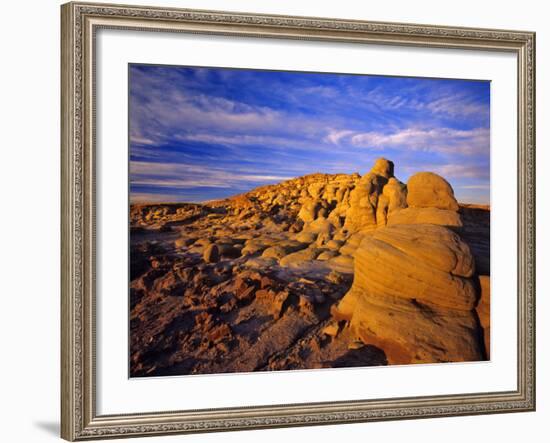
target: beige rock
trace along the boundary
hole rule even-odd
[[[350,195],[350,206],[346,213],[346,218],[344,226],[349,230],[354,231],[368,229],[375,229],[377,225],[376,218],[376,211],[379,197],[385,184],[387,183],[388,179],[382,175],[378,175],[374,172],[370,172],[361,178]]]
[[[308,248],[290,254],[280,259],[279,264],[284,267],[289,267],[291,266],[296,267],[304,262],[313,260],[320,254],[321,250],[316,248]]]
[[[293,252],[306,248],[309,245],[297,241],[289,240],[280,242],[275,245],[268,248],[262,253],[262,257],[267,258],[271,258],[280,259],[285,256]]]
[[[326,335],[333,337],[335,337],[338,335],[339,329],[338,323],[334,322],[332,322],[323,328],[321,332]]]
[[[203,255],[204,261],[208,263],[214,263],[218,262],[220,257],[218,248],[216,244],[209,244],[209,245],[205,247]]]
[[[207,246],[211,243],[211,239],[209,238],[199,238],[194,242],[194,246]]]
[[[318,235],[314,233],[309,231],[303,231],[301,232],[300,232],[294,236],[294,239],[302,243],[307,243],[309,244],[315,242]]]
[[[308,192],[311,196],[315,200],[319,198],[321,195],[325,187],[325,183],[323,182],[318,182],[312,184],[308,186]]]
[[[335,228],[340,229],[344,224],[346,217],[347,211],[349,208],[349,204],[340,204],[334,208],[329,214],[327,218],[333,224]]]
[[[383,177],[388,178],[393,177],[394,173],[394,166],[393,162],[388,160],[384,158],[380,158],[375,161],[375,164],[371,170],[372,173],[379,175]]]
[[[330,260],[330,259],[335,257],[338,255],[336,251],[327,250],[322,252],[317,256],[317,258],[315,259],[322,261]]]
[[[403,224],[432,224],[450,227],[461,227],[463,226],[461,218],[458,212],[436,208],[419,208],[411,207],[394,211],[390,214],[387,223],[388,226]]]
[[[435,309],[418,304],[414,304],[403,299],[397,299],[390,297],[366,297],[360,296],[361,300],[355,308],[351,322],[352,331],[366,344],[374,345],[384,350],[389,364],[426,363],[468,361],[478,361],[483,359],[482,348],[479,339],[479,327],[473,312],[441,308]]]
[[[407,207],[407,188],[405,184],[404,184],[394,177],[390,177],[387,184],[383,187],[383,195],[389,200],[389,204],[388,211],[390,214],[395,210]]]
[[[334,318],[349,320],[353,331],[365,343],[377,346],[384,350],[390,364],[402,363],[479,360],[483,358],[482,346],[479,341],[479,329],[473,310],[477,298],[476,287],[471,277],[474,272],[474,262],[468,246],[453,232],[440,225],[398,225],[379,229],[364,237],[355,253],[354,278],[353,286],[333,311]]]
[[[407,204],[406,200],[407,194],[406,186],[394,177],[390,177],[387,184],[383,187],[382,194],[379,196],[376,214],[377,227],[382,227],[386,225],[388,220],[388,217],[395,212],[401,209],[406,208]]]
[[[339,241],[343,241],[345,242],[349,237],[349,233],[348,233],[344,230],[337,230],[333,235],[333,240]]]
[[[370,290],[375,287],[387,295],[410,299],[415,298],[418,302],[438,305],[456,309],[472,310],[477,298],[474,282],[469,279],[474,273],[474,260],[469,248],[457,234],[446,228],[435,225],[398,225],[377,230],[371,235],[365,237],[355,252],[356,264],[355,271],[358,282],[368,280]]]
[[[346,255],[339,255],[327,261],[330,268],[337,271],[347,273],[352,273],[354,268],[354,260],[352,256]]]
[[[247,240],[244,246],[241,251],[242,256],[243,255],[253,255],[260,252],[264,251],[269,245],[265,241],[254,239],[250,239],[252,240]]]
[[[338,304],[331,307],[331,314],[335,320],[343,320],[350,321],[353,317],[355,310],[359,303],[360,299],[364,298],[365,295],[363,291],[357,289],[352,286],[352,287],[345,295]]]
[[[331,221],[324,217],[320,217],[315,220],[307,225],[304,229],[304,231],[318,234],[323,233],[329,233],[331,236],[335,229]]]
[[[257,257],[247,260],[244,264],[245,267],[251,269],[265,269],[277,264],[276,260],[272,258],[258,257]]]
[[[351,255],[355,252],[362,240],[366,234],[363,232],[356,232],[350,236],[344,245],[340,248],[339,253],[347,255]]]
[[[333,182],[332,183],[328,183],[326,184],[324,192],[322,196],[323,199],[330,203],[335,202],[337,202],[337,200],[338,184]]]
[[[303,205],[300,210],[297,217],[307,223],[311,222],[317,218],[317,214],[321,206],[318,200],[307,200]]]
[[[330,230],[326,230],[320,232],[317,237],[316,244],[317,246],[321,247],[327,244],[331,241],[331,234]]]
[[[420,172],[410,177],[407,186],[407,203],[409,207],[419,207],[421,208],[430,207],[455,211],[458,211],[459,207],[454,195],[451,185],[443,178],[435,173],[427,172]]]

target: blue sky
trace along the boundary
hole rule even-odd
[[[377,157],[385,157],[395,162],[395,175],[404,182],[417,171],[432,171],[444,176],[452,185],[459,202],[489,203],[490,159],[490,82],[438,79],[207,68],[137,65],[129,66],[130,134],[130,194],[132,202],[198,202],[227,197],[256,187],[315,172],[338,173],[368,172]]]

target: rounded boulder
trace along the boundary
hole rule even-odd
[[[457,202],[454,196],[454,192],[450,184],[443,178],[435,173],[427,172],[422,172],[412,175],[407,184],[407,203],[409,207],[426,208],[435,208],[447,210],[458,211],[459,207]]]

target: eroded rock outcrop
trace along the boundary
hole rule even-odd
[[[377,210],[379,203],[379,198],[383,193],[383,189],[387,185],[390,178],[393,177],[394,166],[392,162],[385,159],[378,159],[370,172],[366,174],[357,182],[356,186],[350,195],[350,206],[346,213],[346,217],[344,226],[350,231],[365,230],[371,230],[377,228]]]
[[[434,173],[416,173],[405,183],[395,177],[394,163],[382,158],[365,174],[313,174],[256,189],[228,199],[200,204],[171,204],[133,205],[131,209],[131,371],[134,376],[349,366],[401,363],[478,360],[489,357],[489,209],[457,204],[451,185]]]

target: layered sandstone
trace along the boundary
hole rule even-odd
[[[474,261],[467,245],[453,231],[437,225],[422,224],[393,226],[380,229],[365,237],[355,253],[354,278],[353,286],[335,311],[335,317],[350,321],[350,327],[363,343],[376,345],[384,349],[389,363],[409,363],[478,360],[484,358],[479,341],[480,330],[473,311],[476,305],[478,296],[474,280]]]

